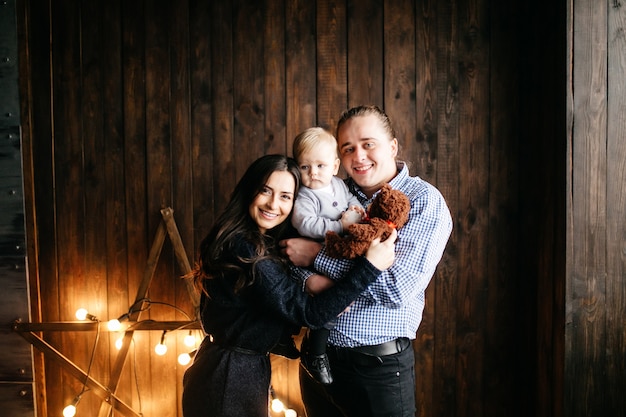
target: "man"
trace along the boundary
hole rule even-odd
[[[329,385],[318,384],[301,366],[300,371],[301,390],[308,417],[356,417],[379,416],[415,417],[415,386],[413,341],[422,318],[425,300],[425,291],[441,258],[452,229],[452,221],[449,210],[440,192],[430,184],[417,177],[410,177],[405,162],[397,161],[398,142],[388,116],[376,106],[359,106],[344,112],[339,120],[336,134],[341,162],[348,176],[347,185],[366,208],[385,182],[406,194],[412,203],[408,223],[399,230],[396,245],[396,261],[338,319],[328,341],[328,355],[334,382]],[[294,264],[300,266],[311,266],[322,274],[338,280],[349,267],[352,261],[333,259],[327,256],[321,244],[300,238],[281,241],[285,252]],[[318,275],[313,275],[304,282],[307,289],[314,294],[329,285]],[[306,353],[306,338],[302,349]]]

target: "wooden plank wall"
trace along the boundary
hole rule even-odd
[[[626,250],[626,222],[626,85],[624,75],[626,68],[626,10],[623,3],[614,1],[599,2],[582,0],[568,6],[568,19],[571,29],[568,41],[568,127],[567,169],[568,173],[567,212],[567,265],[565,374],[574,382],[565,386],[565,413],[571,416],[626,416],[626,397],[622,394],[626,383]]]
[[[33,317],[37,321],[72,320],[75,309],[82,306],[103,320],[120,316],[134,299],[162,207],[172,207],[189,259],[250,161],[265,153],[289,153],[294,135],[313,124],[333,128],[343,108],[369,102],[385,108],[394,120],[404,159],[411,163],[411,171],[436,185],[448,200],[455,222],[454,232],[427,296],[426,314],[415,343],[418,408],[421,416],[563,416],[563,339],[565,268],[565,138],[565,55],[566,5],[534,0],[520,6],[497,1],[367,0],[103,1],[53,1],[17,0],[26,209]],[[159,358],[151,352],[161,332],[137,332],[119,385],[118,396],[146,416],[181,416],[180,399],[183,368],[174,364],[185,334],[168,334],[169,353]],[[82,387],[55,362],[36,356],[39,415],[57,415]],[[149,297],[191,312],[191,306],[170,248],[165,245]],[[87,369],[95,341],[95,334],[49,333],[44,337],[78,365]],[[275,391],[302,415],[295,361],[273,360]],[[115,358],[114,337],[102,334],[90,374],[105,384]],[[185,319],[177,309],[154,306],[145,316],[161,320]],[[101,403],[87,392],[78,408],[83,415],[96,415]]]
[[[31,349],[18,334],[12,332],[11,324],[17,321],[29,321],[29,308],[28,273],[26,266],[26,229],[25,225],[22,156],[20,142],[20,113],[18,79],[18,47],[16,23],[16,7],[15,0],[3,2],[0,6],[0,49],[2,57],[0,62],[0,206],[2,213],[0,220],[0,299],[0,322],[4,324],[0,330],[0,350],[3,359],[0,363],[0,402],[3,414],[34,417],[34,374]]]

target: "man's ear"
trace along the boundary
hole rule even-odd
[[[393,158],[396,158],[398,153],[398,142],[397,138],[393,138],[391,142],[392,154]]]

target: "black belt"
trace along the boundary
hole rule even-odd
[[[411,340],[408,338],[398,338],[391,341],[376,345],[355,347],[350,348],[346,347],[339,347],[328,345],[328,354],[338,360],[353,362],[362,365],[372,366],[383,363],[383,357],[399,353],[408,349],[411,345]]]
[[[397,338],[397,339],[377,345],[348,348],[354,351],[368,355],[373,356],[385,356],[394,354],[399,353],[407,349],[411,344],[410,339],[406,338]]]

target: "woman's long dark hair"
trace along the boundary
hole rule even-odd
[[[291,214],[286,221],[262,234],[258,226],[249,214],[249,207],[256,197],[266,184],[271,174],[277,171],[283,171],[291,173],[295,181],[294,200],[297,195],[300,185],[300,174],[296,161],[283,155],[264,155],[252,163],[237,184],[231,195],[230,200],[210,231],[200,244],[197,265],[191,273],[196,288],[200,291],[204,291],[204,279],[211,279],[229,273],[237,273],[238,277],[235,287],[236,291],[252,283],[255,275],[246,273],[232,258],[234,238],[239,234],[255,246],[255,256],[249,259],[239,259],[240,262],[253,264],[260,259],[268,257],[278,257],[274,247],[277,241],[281,239],[290,224]]]

